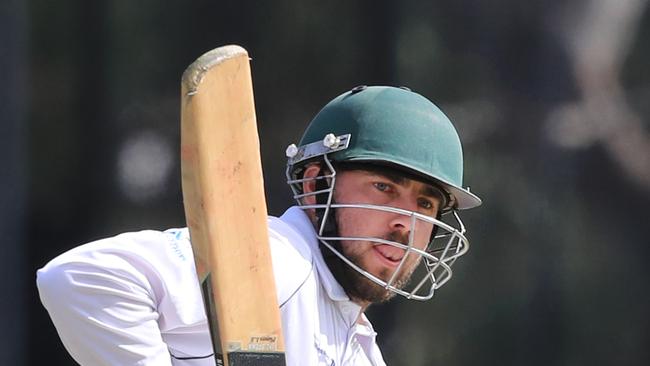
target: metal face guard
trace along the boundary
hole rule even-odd
[[[391,207],[360,204],[330,204],[330,209],[347,208],[354,208],[368,210],[374,210],[399,214],[409,216],[411,220],[411,227],[415,228],[418,220],[437,226],[438,232],[428,244],[424,250],[416,248],[413,242],[415,230],[410,231],[408,244],[374,237],[365,237],[323,236],[322,231],[318,233],[318,239],[344,262],[375,283],[384,288],[409,299],[422,300],[427,300],[432,298],[435,291],[446,283],[452,276],[452,264],[469,250],[469,243],[464,234],[464,226],[455,211],[451,213],[461,229],[457,229],[446,223],[437,219],[414,212]],[[377,277],[355,264],[346,257],[333,245],[333,241],[360,241],[393,246],[405,251],[404,255],[388,280],[386,281]],[[416,261],[418,262],[408,285],[404,288],[397,286],[398,275],[411,256],[417,256]],[[327,205],[302,205],[302,209],[323,209]],[[330,217],[325,217],[323,222],[327,221]]]
[[[351,204],[333,203],[333,193],[336,182],[336,172],[326,154],[323,157],[326,165],[332,173],[318,177],[297,179],[290,175],[291,165],[287,170],[288,183],[294,192],[294,197],[302,209],[317,209],[324,212],[323,217],[317,230],[317,237],[319,241],[348,265],[370,280],[385,289],[410,299],[419,300],[428,300],[432,298],[435,291],[449,281],[452,276],[452,264],[469,250],[469,242],[465,236],[465,228],[460,218],[455,210],[450,210],[443,213],[442,218],[438,219],[412,211],[391,207],[366,204]],[[412,229],[409,233],[408,244],[374,237],[353,237],[327,236],[325,230],[329,220],[333,220],[333,210],[338,208],[369,210],[373,210],[403,215],[410,217]],[[351,261],[332,244],[337,241],[361,241],[389,245],[406,251],[388,280],[384,280],[368,272]],[[419,221],[433,225],[436,229],[434,235],[424,250],[414,247],[414,241],[416,225]],[[417,256],[415,269],[408,284],[402,285],[397,283],[400,272],[409,258]],[[325,179],[329,182],[328,188],[304,194],[301,188],[302,182]],[[305,205],[302,201],[303,197],[327,194],[326,204]]]

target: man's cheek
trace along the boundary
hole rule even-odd
[[[416,226],[418,231],[419,231],[419,234],[428,238],[430,237],[432,232],[433,232],[434,225],[430,223],[426,222],[421,222],[420,224]]]
[[[421,250],[425,250],[429,243],[430,235],[430,233],[421,233],[421,236],[420,234],[416,235],[414,245],[414,247]]]

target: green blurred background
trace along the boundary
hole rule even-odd
[[[269,211],[277,215],[293,202],[284,181],[284,147],[298,139],[304,126],[328,99],[359,84],[405,85],[435,101],[453,120],[464,142],[466,161],[465,184],[485,200],[481,208],[463,213],[473,248],[455,266],[454,279],[426,304],[400,300],[370,309],[388,365],[650,365],[650,326],[648,285],[650,182],[650,71],[650,14],[647,0],[493,1],[462,0],[450,1],[297,1],[85,1],[5,0],[0,7],[0,151],[3,163],[0,178],[0,224],[3,254],[1,310],[4,318],[0,342],[3,365],[73,365],[35,293],[35,270],[59,253],[84,242],[130,230],[184,226],[179,173],[179,95],[181,71],[200,54],[219,45],[234,43],[246,46],[251,56]]]

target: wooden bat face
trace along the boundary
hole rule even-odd
[[[268,241],[267,215],[248,52],[238,46],[225,46],[212,50],[199,58],[183,73],[181,93],[181,158],[182,186],[186,219],[190,234],[197,272],[200,281],[218,364],[236,365],[284,365],[283,343],[279,310]]]

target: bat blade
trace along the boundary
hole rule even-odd
[[[183,197],[186,220],[190,233],[191,242],[218,365],[284,365],[284,347],[268,238],[267,215],[249,59],[247,51],[235,45],[217,48],[203,55],[187,68],[182,77],[181,98],[181,165]]]

